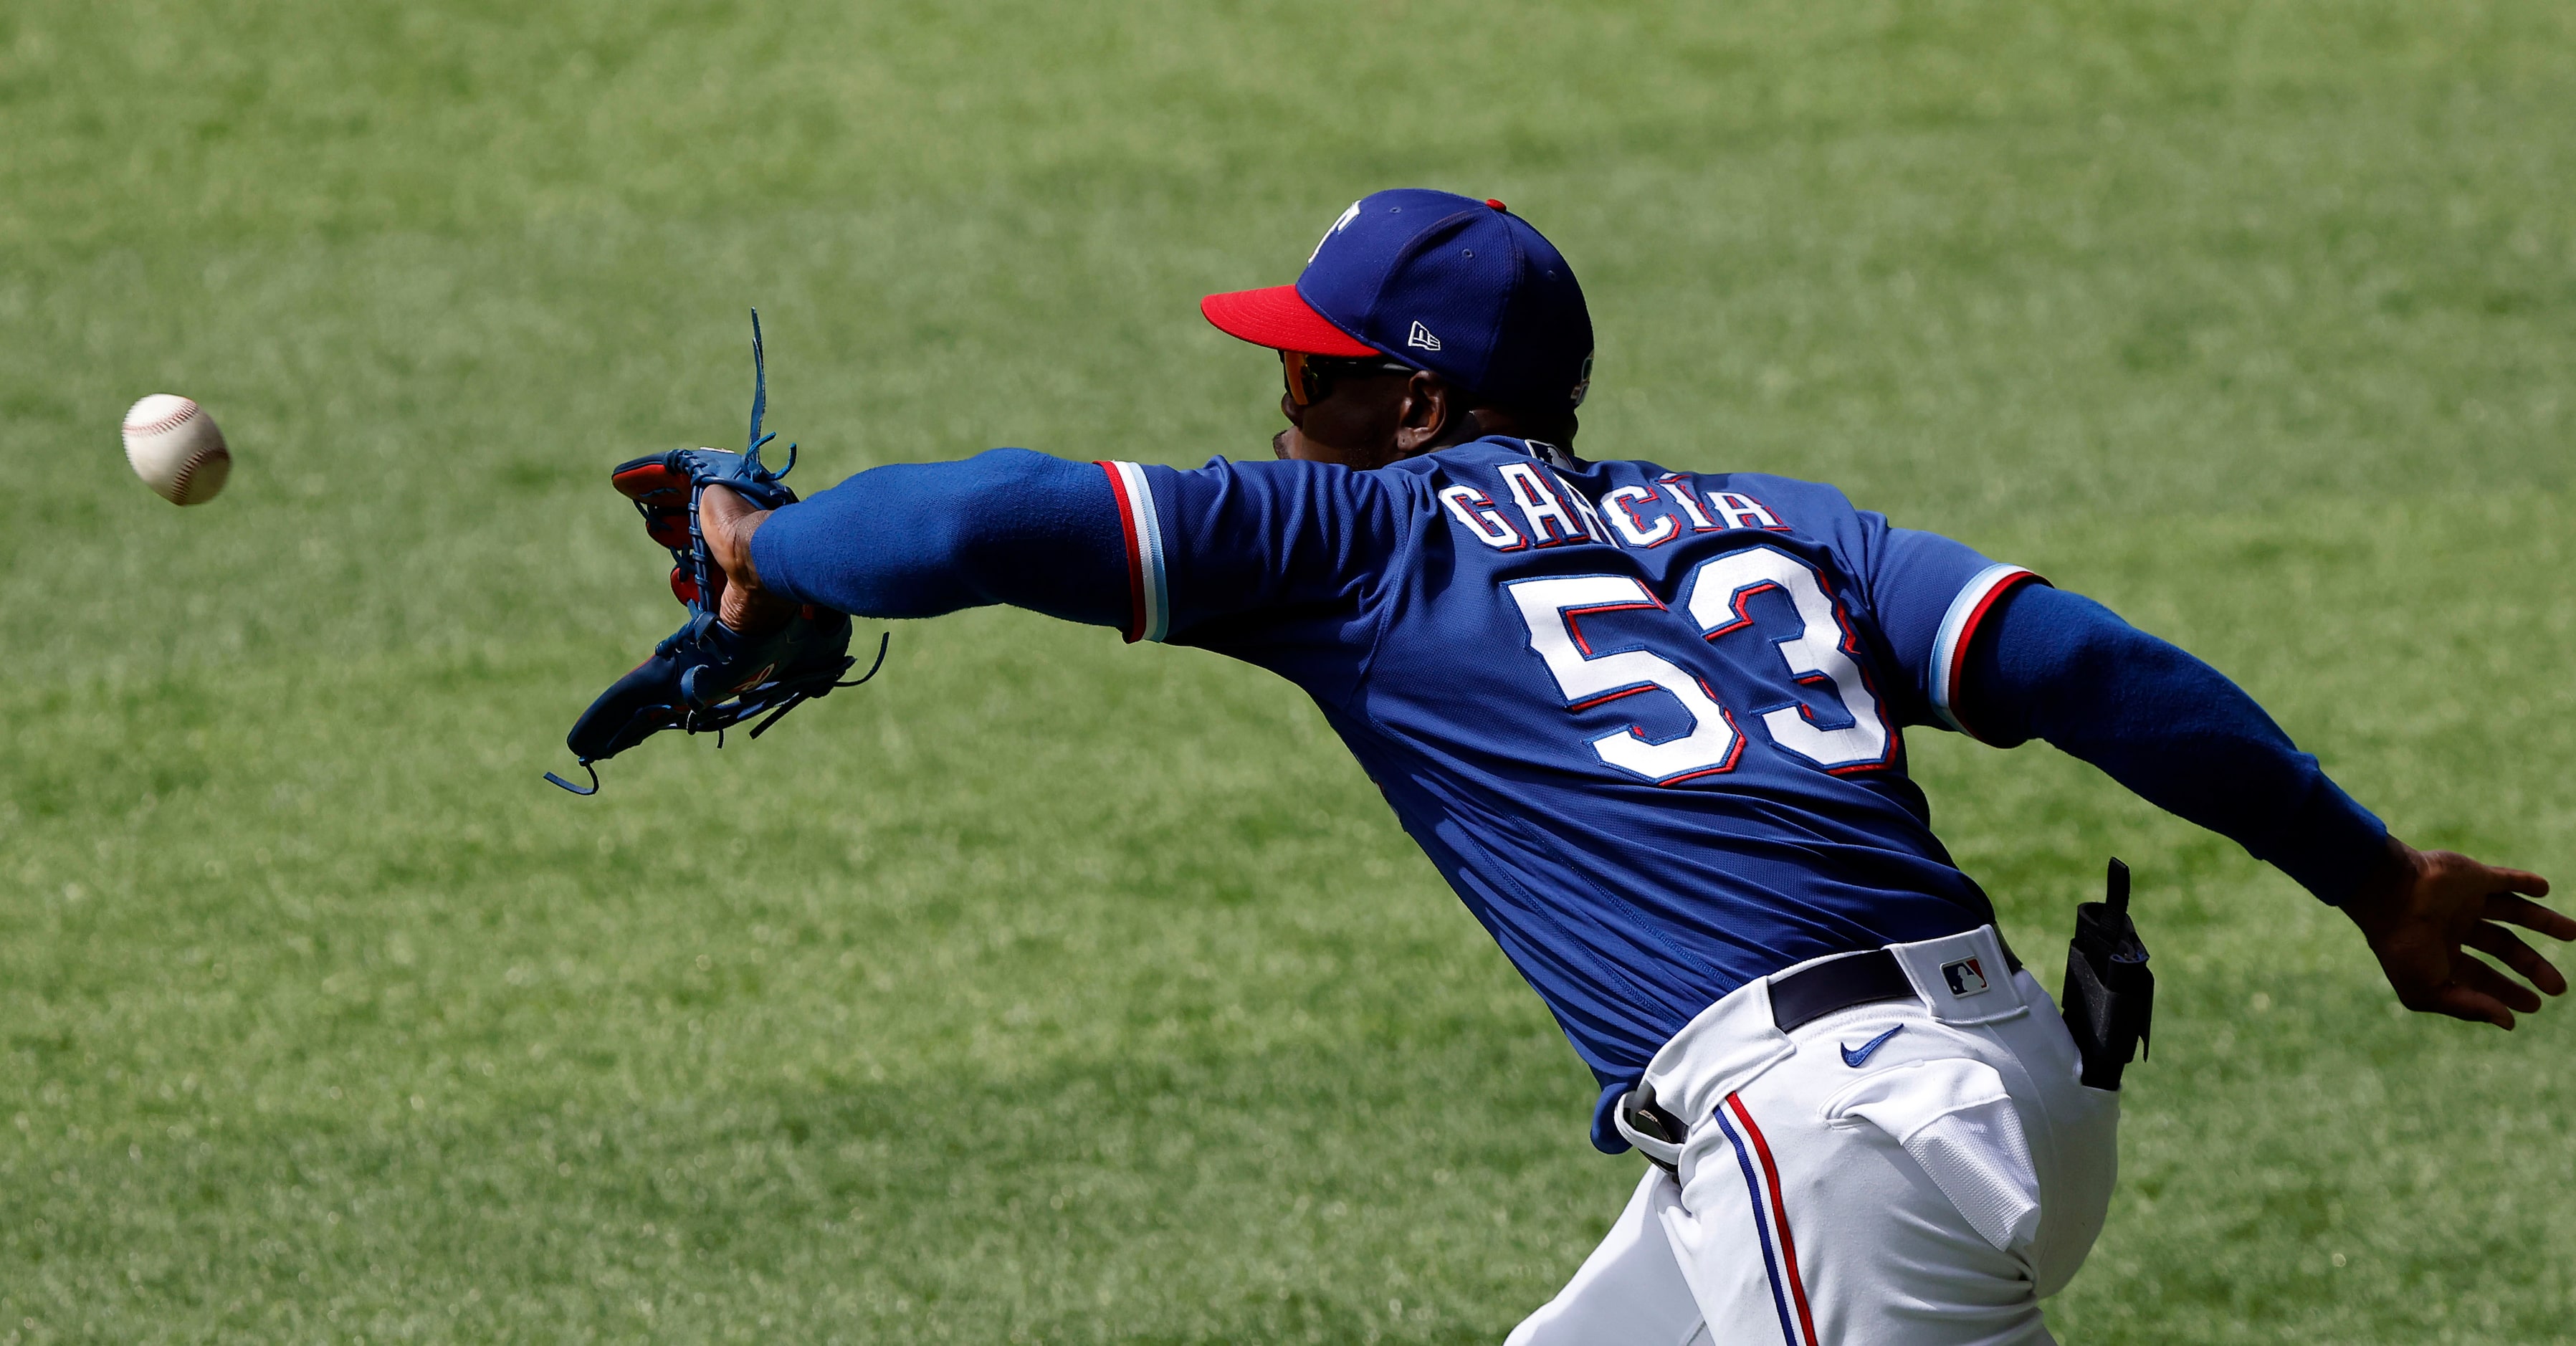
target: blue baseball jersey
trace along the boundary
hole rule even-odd
[[[1370,471],[1299,462],[1213,462],[1198,470],[1103,462],[1125,540],[1128,638],[1206,647],[1275,671],[1309,692],[1439,870],[1551,1009],[1581,1056],[1607,1086],[1634,1081],[1656,1049],[1705,1007],[1746,982],[1816,956],[1952,934],[1992,920],[1990,902],[1933,835],[1926,799],[1906,774],[1905,728],[1959,726],[1953,695],[1976,626],[2000,596],[2032,575],[1932,533],[1896,528],[1828,486],[1768,475],[1679,473],[1634,460],[1584,464],[1541,445],[1489,438]]]

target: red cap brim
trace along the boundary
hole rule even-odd
[[[1363,357],[1381,353],[1343,332],[1306,302],[1291,285],[1273,287],[1205,296],[1200,304],[1203,315],[1217,328],[1241,340],[1274,349],[1326,356]]]

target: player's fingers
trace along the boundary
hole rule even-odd
[[[2453,960],[2453,982],[2492,999],[2512,1010],[2524,1013],[2536,1012],[2544,1002],[2537,992],[2511,979],[2482,961],[2463,955]]]
[[[2518,925],[2562,941],[2576,940],[2576,918],[2511,893],[2493,893],[2484,900],[2483,919]]]
[[[2487,872],[2502,890],[2543,898],[2550,892],[2550,885],[2546,878],[2534,872],[2490,866],[2486,866]]]
[[[2442,985],[2409,1003],[2409,1008],[2422,1012],[2437,1013],[2469,1021],[2491,1023],[2510,1032],[2515,1021],[2512,1011],[2501,1002],[2460,982],[2454,981]]]
[[[2481,922],[2463,939],[2467,946],[2492,957],[2548,995],[2564,995],[2568,986],[2566,979],[2546,958],[2501,926]]]

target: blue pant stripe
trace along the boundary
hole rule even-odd
[[[1714,1117],[1733,1149],[1748,1188],[1748,1196],[1775,1307],[1787,1346],[1800,1346],[1796,1327],[1791,1317],[1786,1294],[1773,1249],[1766,1209],[1765,1194],[1746,1144],[1726,1116],[1723,1103],[1715,1110]]]

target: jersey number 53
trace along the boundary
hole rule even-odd
[[[1687,733],[1651,741],[1637,725],[1593,739],[1590,744],[1604,763],[1663,785],[1734,769],[1742,752],[1742,735],[1731,713],[1707,683],[1649,647],[1595,653],[1581,631],[1581,618],[1589,614],[1636,609],[1670,610],[1633,575],[1591,575],[1520,580],[1505,586],[1528,627],[1530,648],[1544,661],[1573,712],[1657,689],[1673,697],[1693,721]],[[1819,727],[1807,705],[1793,703],[1763,712],[1759,720],[1777,746],[1832,772],[1881,766],[1889,757],[1890,732],[1853,652],[1852,642],[1819,575],[1808,563],[1776,548],[1756,545],[1715,556],[1692,569],[1681,590],[1681,618],[1691,623],[1691,637],[1714,641],[1756,628],[1746,604],[1757,593],[1775,589],[1789,597],[1802,627],[1797,634],[1773,643],[1793,682],[1836,700],[1851,723],[1835,728]]]

